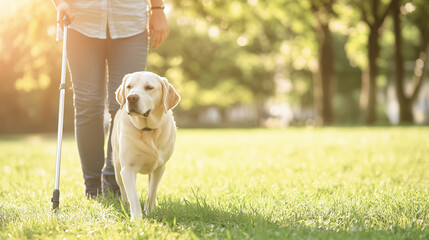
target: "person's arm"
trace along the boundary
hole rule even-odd
[[[153,43],[152,48],[156,48],[163,42],[164,42],[167,37],[169,33],[169,27],[167,21],[166,16],[163,10],[164,5],[163,4],[163,0],[151,0],[151,13],[149,21],[149,36],[154,38],[153,39]]]
[[[52,0],[57,10],[57,22],[61,25],[59,26],[63,27],[63,22],[64,16],[67,16],[68,20],[69,18],[70,24],[74,19],[74,17],[68,4],[68,3],[63,0]]]

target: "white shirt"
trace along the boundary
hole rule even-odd
[[[89,37],[102,39],[106,39],[107,35],[107,27],[108,27],[111,39],[130,37],[138,34],[144,32],[147,28],[148,13],[146,0],[69,0],[68,3],[74,16],[74,20],[69,27]],[[62,39],[62,31],[57,33],[57,39]]]

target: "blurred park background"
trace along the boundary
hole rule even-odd
[[[429,120],[429,83],[424,79],[428,72],[427,57],[429,49],[429,5],[427,0],[231,0],[165,0],[170,28],[169,38],[160,48],[150,51],[147,69],[168,78],[181,94],[182,100],[174,112],[179,127],[278,127],[310,125],[354,125],[427,124]],[[57,128],[61,55],[61,43],[55,41],[56,29],[56,10],[51,0],[0,0],[0,133],[54,132]],[[73,131],[73,106],[71,84],[69,79],[66,97],[65,131]]]

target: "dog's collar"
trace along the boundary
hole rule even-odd
[[[146,127],[141,130],[143,131],[150,131],[154,130],[154,129]]]

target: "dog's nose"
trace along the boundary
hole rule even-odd
[[[136,94],[131,94],[127,96],[127,99],[129,103],[135,103],[139,100],[139,96]]]

